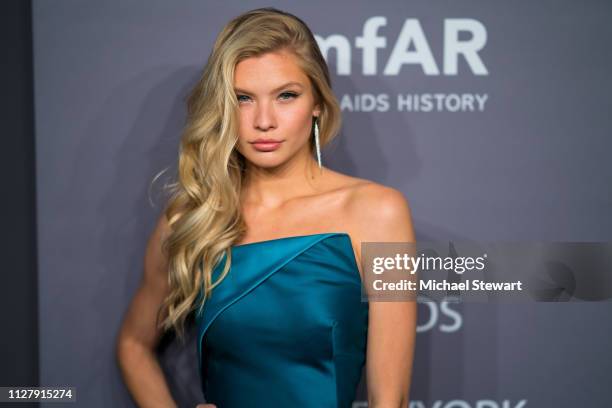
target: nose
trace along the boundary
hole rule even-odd
[[[267,103],[261,102],[257,104],[254,120],[254,126],[259,129],[265,131],[271,128],[276,128],[276,120],[274,110],[272,103]]]

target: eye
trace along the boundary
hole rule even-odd
[[[288,97],[287,99],[295,98],[299,95],[293,92],[284,92],[280,94],[281,98],[282,96],[286,96]]]
[[[250,98],[246,95],[242,95],[238,94],[239,95],[236,95],[238,102],[241,102],[245,100],[241,99],[241,98],[245,97],[243,98]]]

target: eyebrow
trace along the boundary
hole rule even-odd
[[[284,84],[276,88],[271,91],[272,94],[277,92],[284,88],[294,85],[301,87],[299,88],[303,88],[302,84],[298,82],[293,81]],[[246,90],[245,90],[238,88],[234,88],[235,93],[236,92],[241,92],[247,94],[252,95],[252,93]]]

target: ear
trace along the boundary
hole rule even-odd
[[[319,105],[315,105],[315,107],[313,111],[313,116],[318,117],[319,117],[321,113],[321,109],[320,109]]]

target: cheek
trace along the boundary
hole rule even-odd
[[[308,137],[311,124],[311,113],[307,107],[296,107],[291,109],[288,109],[279,114],[279,130],[283,133],[286,138],[297,138],[301,139],[305,137]],[[282,128],[286,129],[286,134],[285,132]]]
[[[241,113],[238,116],[238,143],[240,143],[247,140],[249,135],[249,129],[247,125],[247,119],[245,114]]]

